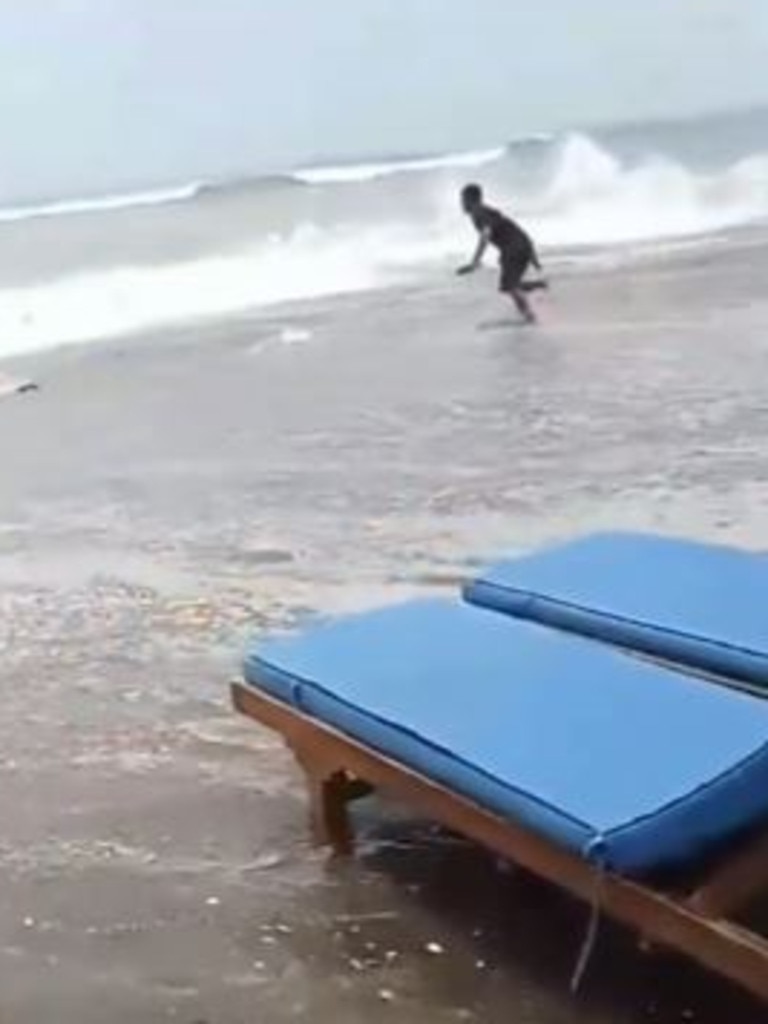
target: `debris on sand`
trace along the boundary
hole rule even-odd
[[[29,379],[24,379],[14,378],[0,373],[0,397],[16,394],[22,394],[39,390],[39,385],[35,382]]]

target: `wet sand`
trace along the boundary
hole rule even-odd
[[[755,232],[706,253],[693,250],[617,270],[562,274],[537,331],[505,326],[491,280],[301,305],[244,320],[51,353],[2,368],[36,377],[42,391],[0,401],[0,643],[0,742],[2,914],[0,918],[0,1020],[20,1024],[325,1022],[604,1024],[687,1021],[756,1024],[768,1015],[733,989],[674,958],[640,955],[628,937],[605,927],[581,995],[571,998],[567,984],[586,926],[586,910],[463,845],[377,806],[363,808],[364,854],[354,863],[332,867],[307,844],[301,781],[277,740],[231,714],[225,689],[248,635],[298,624],[314,614],[367,606],[449,586],[484,558],[591,527],[645,527],[768,548],[767,242]]]

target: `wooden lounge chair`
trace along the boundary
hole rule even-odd
[[[768,1001],[768,940],[733,920],[754,898],[768,889],[768,702],[728,688],[702,686],[699,680],[596,643],[455,602],[426,601],[343,619],[296,637],[268,643],[246,658],[244,682],[233,685],[236,709],[281,734],[306,773],[315,836],[341,854],[354,847],[348,804],[371,789],[381,790],[589,902],[637,931],[644,940],[680,951]]]

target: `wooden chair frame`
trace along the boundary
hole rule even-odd
[[[348,812],[350,802],[374,790],[381,790],[460,834],[466,836],[587,902],[593,900],[596,890],[596,870],[593,865],[518,824],[503,819],[373,749],[251,687],[235,682],[231,689],[236,710],[279,733],[294,754],[307,779],[314,838],[344,856],[353,852],[354,837]],[[636,930],[644,941],[677,950],[737,983],[768,1003],[768,939],[729,918],[762,892],[768,891],[768,831],[732,850],[711,869],[704,883],[672,891],[609,874],[600,881],[600,905],[607,914]]]

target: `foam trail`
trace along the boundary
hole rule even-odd
[[[292,176],[295,180],[305,184],[321,185],[326,184],[344,184],[369,181],[404,173],[424,172],[455,168],[482,167],[502,159],[507,153],[505,146],[491,149],[456,153],[435,157],[415,158],[389,162],[368,163],[308,168],[297,171]]]
[[[98,197],[68,199],[35,205],[28,205],[0,208],[0,222],[8,223],[48,217],[58,217],[114,211],[144,206],[155,206],[187,201],[194,199],[206,187],[201,181],[180,186],[130,193],[123,193]]]
[[[289,240],[274,239],[266,244],[234,254],[168,265],[116,268],[0,292],[0,356],[29,352],[58,344],[90,340],[240,312],[299,298],[310,298],[369,289],[385,282],[386,269],[360,259],[359,236],[317,237],[309,231]]]

